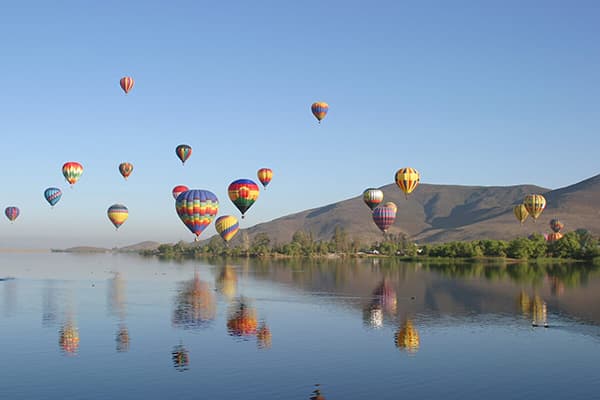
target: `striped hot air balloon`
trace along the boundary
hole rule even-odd
[[[62,171],[63,175],[67,181],[72,187],[80,178],[83,172],[83,167],[80,163],[76,162],[67,162],[63,164]]]
[[[406,197],[413,192],[418,185],[420,181],[420,175],[418,171],[414,168],[406,167],[398,170],[395,175],[395,181],[398,186],[404,193]]]
[[[56,205],[61,198],[62,197],[62,193],[61,189],[53,187],[49,187],[51,188],[47,188],[44,192],[44,196],[47,202],[53,207]]]
[[[328,112],[329,107],[327,103],[323,102],[316,102],[312,104],[311,109],[312,112],[315,117],[319,122],[320,125],[320,123],[326,116]]]
[[[127,220],[128,216],[128,211],[127,207],[121,204],[114,204],[108,208],[107,213],[109,219],[117,229]]]
[[[236,235],[239,230],[239,225],[238,220],[233,216],[227,215],[219,217],[215,221],[215,227],[220,236],[227,242],[228,242]]]
[[[20,214],[20,211],[18,207],[14,206],[8,206],[10,207],[6,207],[5,212],[6,217],[12,222],[14,222]]]
[[[182,144],[177,146],[175,151],[178,158],[182,161],[182,165],[184,165],[187,160],[188,160],[192,153],[192,147],[186,144]]]
[[[127,95],[132,88],[133,88],[134,84],[134,79],[130,77],[124,77],[120,79],[120,85],[123,91],[124,91]]]
[[[230,199],[242,214],[242,220],[246,211],[252,206],[259,196],[259,188],[256,183],[249,179],[238,179],[230,184],[228,188],[228,194]]]
[[[172,195],[174,199],[177,199],[178,195],[182,193],[189,190],[189,189],[187,186],[183,185],[176,185],[172,190]]]
[[[215,194],[207,190],[189,190],[182,193],[177,197],[176,204],[176,210],[180,218],[189,230],[196,235],[197,241],[200,235],[210,224],[217,214],[219,207],[219,203]]]
[[[556,218],[553,218],[550,222],[549,224],[552,231],[557,233],[561,231],[564,227],[564,225],[561,221]]]
[[[524,223],[524,222],[529,216],[527,209],[524,204],[518,204],[513,207],[513,212],[518,221],[522,224]]]
[[[383,200],[384,194],[383,196],[383,191],[373,188],[367,188],[363,193],[363,200],[366,204],[371,210],[375,209]]]
[[[541,215],[546,206],[546,200],[543,195],[535,194],[530,194],[525,197],[523,203],[527,211],[534,221]]]
[[[126,181],[128,177],[129,177],[133,170],[133,164],[132,164],[128,162],[124,162],[119,164],[119,171]]]
[[[563,234],[559,232],[553,232],[549,234],[546,237],[547,242],[551,243],[561,239],[563,236]]]
[[[397,209],[394,203],[389,202],[380,207],[375,208],[372,213],[373,220],[380,230],[384,233],[386,233],[388,229],[393,223],[395,221],[396,213]]]
[[[273,173],[271,169],[269,168],[262,168],[258,170],[257,175],[258,178],[261,183],[265,189],[272,179]]]

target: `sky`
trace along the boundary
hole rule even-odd
[[[227,196],[227,185],[237,178],[255,179],[258,168],[271,167],[274,179],[240,223],[241,228],[360,195],[365,188],[391,184],[398,168],[410,166],[420,170],[422,183],[496,186],[534,184],[553,189],[572,184],[600,173],[600,119],[600,4],[596,1],[379,1],[370,3],[349,0],[313,2],[248,1],[23,1],[4,4],[0,16],[2,62],[0,78],[0,121],[2,185],[0,189],[0,208],[16,205],[22,210],[17,221],[0,220],[0,248],[61,248],[79,245],[123,246],[149,239],[167,243],[194,238],[177,216],[170,189],[179,184],[214,192],[220,200],[220,215],[240,215]],[[78,161],[85,167],[82,178],[71,190],[60,172],[66,161]],[[116,232],[105,212],[115,202],[129,207],[129,220]],[[42,197],[45,187],[59,186],[65,194],[53,210]],[[326,101],[331,109],[320,126],[309,109],[314,101]],[[175,146],[188,143],[194,151],[184,167],[175,155]],[[123,75],[135,78],[134,89],[126,96],[118,85]],[[135,169],[127,182],[119,175],[118,163],[132,162]],[[216,233],[211,225],[200,237],[207,238]]]

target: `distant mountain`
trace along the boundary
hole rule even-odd
[[[79,246],[77,247],[73,247],[65,249],[52,249],[52,252],[56,252],[77,253],[102,253],[111,252],[111,250],[106,248],[97,247],[89,246]]]
[[[398,207],[397,219],[388,232],[395,234],[404,233],[414,240],[423,243],[459,240],[494,239],[508,239],[536,232],[549,232],[548,222],[556,216],[565,224],[565,231],[583,228],[596,234],[600,233],[600,174],[574,185],[555,190],[551,190],[533,185],[502,186],[466,186],[421,184],[407,199],[394,183],[381,187],[384,193],[384,202],[393,201]],[[289,242],[296,231],[312,232],[314,239],[330,240],[337,225],[345,229],[349,239],[357,238],[365,242],[380,240],[382,235],[373,222],[370,211],[360,195],[353,198],[313,209],[293,214],[251,227],[246,230],[251,238],[259,233],[267,233],[273,242],[284,243]],[[516,220],[512,211],[513,206],[522,202],[523,198],[530,193],[543,194],[547,200],[547,208],[535,224],[530,218],[521,226]],[[238,234],[233,244],[239,243],[242,235]]]
[[[137,252],[145,250],[154,250],[158,248],[158,247],[161,243],[153,241],[145,241],[139,243],[119,248],[118,251],[121,252]]]

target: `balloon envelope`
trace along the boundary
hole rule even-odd
[[[256,183],[249,179],[238,179],[230,184],[228,188],[228,194],[230,199],[242,214],[243,219],[246,211],[252,206],[259,196],[259,188]]]
[[[239,230],[239,225],[238,220],[234,216],[226,215],[227,216],[222,216],[216,219],[215,223],[215,227],[217,231],[224,240],[228,242],[236,235]]]
[[[323,102],[316,102],[312,104],[311,109],[312,112],[315,117],[319,122],[319,123],[326,117],[329,107],[327,103]]]
[[[134,85],[134,81],[133,78],[129,77],[124,77],[120,79],[120,85],[122,89],[126,94],[132,89]]]
[[[385,205],[378,207],[373,210],[372,216],[375,223],[381,231],[385,233],[389,227],[393,224],[396,216],[396,208],[387,203]]]
[[[557,233],[561,231],[564,227],[564,225],[561,221],[556,218],[553,218],[550,222],[550,227],[553,232]]]
[[[212,192],[205,190],[189,190],[182,193],[177,197],[176,204],[176,210],[180,218],[189,230],[196,235],[196,240],[207,226],[210,224],[218,212],[219,204],[217,197]]]
[[[47,188],[44,192],[44,196],[46,200],[52,207],[58,203],[62,196],[62,192],[60,188],[50,187],[52,188]]]
[[[561,239],[563,236],[563,234],[559,232],[552,232],[546,236],[546,240],[549,242],[554,242]]]
[[[11,222],[16,220],[19,215],[20,215],[20,211],[18,207],[14,206],[10,206],[5,209],[5,214],[6,216]]]
[[[183,185],[177,185],[179,186],[175,186],[172,190],[172,194],[175,200],[181,193],[182,193],[189,190],[189,189],[187,186]]]
[[[132,164],[128,162],[124,162],[120,164],[119,165],[119,171],[123,177],[127,180],[128,176],[129,177],[133,170],[133,164]]]
[[[107,213],[109,219],[117,229],[127,220],[128,216],[128,211],[127,207],[121,204],[114,204],[108,208]]]
[[[513,212],[518,221],[519,221],[522,225],[527,218],[528,218],[529,214],[524,204],[518,204],[513,207]]]
[[[177,146],[175,151],[177,156],[182,162],[182,164],[185,164],[186,160],[188,160],[192,153],[192,149],[191,146],[184,144]]]
[[[80,163],[76,162],[68,162],[63,164],[62,171],[63,175],[67,181],[72,186],[79,180],[83,172],[83,167]]]
[[[363,193],[363,200],[368,207],[372,210],[376,208],[383,200],[383,191],[373,188],[367,188]]]
[[[546,200],[543,195],[535,194],[530,194],[525,197],[523,203],[529,214],[535,221],[542,213],[546,206]]]
[[[257,175],[258,178],[261,183],[265,189],[272,179],[272,177],[273,173],[271,169],[267,168],[262,168],[258,170]]]
[[[404,193],[407,196],[417,187],[420,181],[420,175],[418,171],[414,168],[406,167],[398,170],[395,175],[395,181],[397,185]]]

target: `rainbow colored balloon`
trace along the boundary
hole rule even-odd
[[[315,117],[319,122],[319,124],[326,117],[329,107],[327,103],[323,102],[316,102],[312,104],[311,109],[312,112]]]
[[[418,171],[414,168],[406,167],[398,170],[395,175],[395,181],[397,185],[404,193],[406,197],[417,187],[420,181],[420,175]]]
[[[178,158],[182,161],[182,165],[184,165],[187,160],[188,160],[192,153],[192,149],[191,146],[184,144],[177,146],[175,151]]]
[[[63,165],[62,170],[63,175],[69,184],[72,186],[79,180],[83,172],[83,167],[80,163],[76,162],[68,162]]]
[[[14,206],[10,206],[5,209],[5,214],[8,219],[12,222],[15,221],[20,214],[20,211],[18,207]]]
[[[126,181],[128,177],[129,177],[133,170],[133,164],[132,164],[128,162],[124,162],[119,165],[119,171]]]
[[[196,235],[197,241],[200,235],[210,224],[218,212],[219,207],[219,203],[215,194],[206,190],[189,190],[182,193],[177,197],[176,204],[176,210],[180,218],[189,230]]]
[[[215,223],[215,227],[220,236],[227,242],[228,242],[236,235],[239,230],[239,225],[238,220],[234,216],[226,215],[227,216],[222,216],[216,219]]]
[[[553,218],[550,222],[549,224],[552,231],[556,233],[560,232],[564,227],[564,225],[561,221],[556,218]]]
[[[397,209],[394,203],[389,202],[384,205],[376,208],[373,211],[372,216],[375,223],[381,231],[385,233],[395,220],[396,214]]]
[[[134,79],[130,77],[124,77],[120,79],[120,85],[123,91],[124,91],[127,95],[132,88],[133,88],[134,84]]]
[[[262,168],[258,170],[257,175],[258,178],[265,189],[272,179],[273,173],[271,169],[269,168]]]
[[[114,204],[108,208],[107,213],[109,219],[117,229],[127,220],[128,216],[128,211],[127,207],[121,204]]]
[[[238,179],[230,184],[228,188],[228,194],[230,199],[242,214],[242,220],[246,211],[252,206],[259,196],[259,188],[256,183],[249,179]]]
[[[187,186],[183,185],[177,185],[179,186],[175,186],[172,190],[172,195],[176,200],[180,193],[182,193],[189,190],[189,189]]]
[[[44,196],[47,202],[53,207],[56,205],[61,198],[62,197],[62,193],[61,189],[53,187],[49,187],[51,188],[47,188],[44,192]]]
[[[383,196],[383,191],[373,188],[367,188],[363,193],[363,200],[368,207],[372,210],[376,208],[383,200],[384,194]]]

